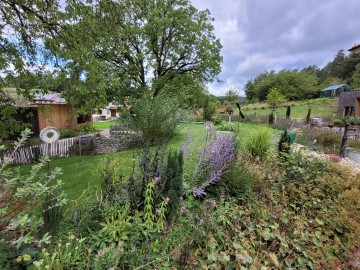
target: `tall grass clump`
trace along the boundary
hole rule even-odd
[[[259,158],[266,157],[269,153],[272,145],[271,138],[271,129],[265,127],[261,129],[245,140],[244,145],[244,151],[250,154],[251,156],[256,157],[261,157]]]

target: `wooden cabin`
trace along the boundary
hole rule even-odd
[[[31,105],[35,105],[37,108],[39,130],[50,126],[60,129],[66,128],[71,130],[75,130],[78,124],[86,123],[87,122],[91,122],[91,115],[80,115],[78,116],[65,99],[61,97],[59,93],[49,93],[47,94],[35,94]]]

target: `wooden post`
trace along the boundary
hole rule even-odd
[[[346,153],[346,146],[348,138],[348,133],[350,130],[354,130],[356,129],[350,128],[350,124],[348,120],[344,119],[343,118],[343,122],[345,123],[344,133],[342,139],[340,151],[340,156],[344,158]]]

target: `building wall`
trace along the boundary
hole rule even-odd
[[[71,112],[70,107],[66,104],[50,104],[46,105],[39,105],[38,109],[39,127],[40,130],[47,127],[55,127],[59,129],[64,128],[68,128],[73,130],[76,129],[77,124],[77,120],[76,116]],[[74,115],[74,117],[73,121],[69,122],[67,118],[71,115]]]
[[[344,111],[345,107],[354,107],[355,111],[355,117],[360,117],[360,110],[359,106],[360,104],[358,100],[359,98],[360,100],[360,91],[354,91],[350,92],[345,92],[341,93],[339,97],[338,114],[341,116],[343,116]]]

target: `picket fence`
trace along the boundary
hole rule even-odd
[[[51,158],[56,157],[61,157],[69,155],[69,148],[76,143],[81,147],[83,141],[95,140],[95,135],[89,135],[85,136],[82,136],[65,139],[59,140],[57,142],[48,144],[46,143],[33,145],[26,147],[20,148],[16,151],[0,152],[0,163],[2,163],[5,157],[11,158],[10,164],[16,165],[17,164],[23,164],[32,163],[38,161],[40,157],[47,155]]]

